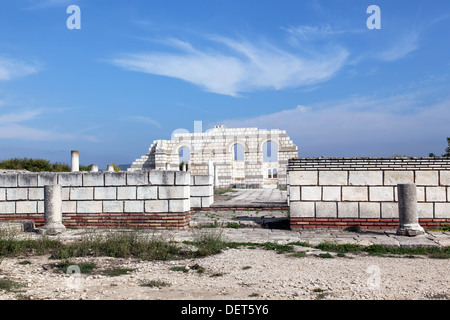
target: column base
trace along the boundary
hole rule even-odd
[[[40,234],[47,235],[57,235],[62,233],[66,231],[66,229],[64,225],[60,223],[49,223],[38,229],[38,233]]]
[[[406,224],[398,227],[396,234],[398,235],[407,236],[414,236],[426,234],[423,228],[418,224]]]

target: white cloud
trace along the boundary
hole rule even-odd
[[[133,121],[140,122],[144,123],[149,124],[156,127],[161,128],[161,124],[158,122],[148,117],[142,116],[127,116],[126,119],[127,120]]]
[[[249,92],[262,89],[272,89],[277,90],[319,83],[329,79],[342,68],[349,54],[344,48],[336,47],[313,55],[303,56],[266,44],[260,44],[256,45],[246,41],[238,41],[221,37],[211,37],[210,40],[216,44],[224,45],[228,53],[220,52],[216,50],[198,50],[189,43],[174,39],[170,39],[171,43],[179,49],[182,53],[152,53],[130,54],[111,60],[112,63],[127,70],[177,78],[198,86],[207,91],[227,95],[236,96],[244,92]]]
[[[379,59],[386,61],[394,61],[403,58],[410,53],[416,51],[419,47],[419,34],[413,32],[403,37],[398,41],[390,48],[379,55]]]
[[[20,60],[2,57],[0,57],[0,80],[9,80],[20,77],[25,76],[36,73],[39,69],[34,65],[30,64]]]

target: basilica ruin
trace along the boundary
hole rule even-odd
[[[270,188],[286,187],[287,168],[288,160],[298,157],[298,148],[292,141],[284,130],[269,130],[254,128],[228,128],[221,125],[205,132],[183,133],[174,133],[171,140],[155,140],[149,149],[148,153],[135,161],[128,171],[151,170],[184,170],[188,168],[192,175],[214,174],[216,187]]]

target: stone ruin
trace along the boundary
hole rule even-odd
[[[149,149],[148,153],[135,161],[128,170],[132,171],[147,170],[182,170],[187,167],[193,175],[215,174],[215,187],[268,188],[286,187],[287,168],[288,160],[298,157],[298,148],[292,141],[284,130],[266,130],[255,128],[230,128],[220,125],[206,132],[182,133],[174,133],[171,140],[155,140]]]

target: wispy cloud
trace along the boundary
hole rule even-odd
[[[176,46],[180,53],[152,53],[126,54],[111,60],[110,62],[127,70],[135,71],[181,79],[198,86],[207,91],[226,95],[237,96],[241,93],[265,89],[277,90],[319,83],[327,80],[334,76],[343,66],[349,54],[344,48],[336,47],[308,56],[293,53],[266,43],[256,44],[243,40],[237,40],[221,37],[209,37],[210,42],[216,46],[222,46],[226,50],[213,49],[198,50],[189,43],[174,39],[169,39],[172,45]]]
[[[415,51],[419,48],[419,36],[417,32],[413,32],[403,37],[395,44],[390,48],[380,54],[379,57],[381,60],[388,61],[394,61],[403,58],[409,54]]]
[[[19,60],[0,56],[0,80],[11,80],[15,78],[26,76],[38,72],[38,67],[34,64],[33,64]]]
[[[149,124],[156,127],[161,128],[161,124],[158,122],[148,117],[142,116],[128,116],[124,119],[131,121],[140,122],[144,123]]]

